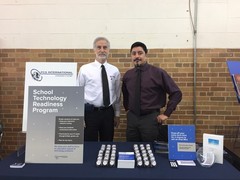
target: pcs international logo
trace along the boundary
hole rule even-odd
[[[33,79],[37,81],[40,81],[44,78],[43,77],[39,71],[35,69],[32,69],[30,72]]]
[[[46,76],[53,76],[61,78],[62,77],[73,77],[73,72],[69,71],[56,70],[52,71],[53,70],[47,71],[40,71],[36,69],[31,69],[30,73],[32,77],[34,80],[39,82],[42,81],[43,77]]]

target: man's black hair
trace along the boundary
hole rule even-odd
[[[141,42],[136,42],[132,44],[130,51],[131,52],[134,47],[142,47],[145,53],[147,54],[148,52],[148,50],[145,44]]]

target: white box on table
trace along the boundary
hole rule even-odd
[[[135,166],[135,159],[134,152],[119,152],[118,155],[118,163],[117,168],[134,168]]]

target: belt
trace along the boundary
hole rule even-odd
[[[154,109],[156,110],[149,110],[141,111],[140,115],[142,116],[150,114],[157,112],[159,112],[159,109]]]
[[[102,106],[100,107],[94,107],[93,110],[96,111],[104,111],[112,107],[112,105],[111,105],[107,107]]]

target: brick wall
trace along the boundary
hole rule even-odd
[[[197,141],[202,142],[202,133],[215,133],[215,125],[238,125],[240,121],[240,106],[237,102],[236,96],[226,63],[227,59],[236,60],[240,61],[240,49],[198,49],[197,54],[196,101],[196,116],[194,116],[193,95],[193,49],[149,49],[148,62],[153,65],[161,67],[169,73],[180,87],[183,93],[183,99],[176,110],[168,120],[168,124],[191,124],[196,123],[197,134]],[[18,148],[21,141],[24,141],[24,134],[21,133],[22,121],[24,85],[25,63],[30,61],[35,62],[78,62],[78,68],[84,64],[92,61],[95,57],[91,49],[4,49],[0,49],[0,81],[1,85],[0,90],[0,119],[4,125],[4,135],[1,146],[4,151],[2,155],[7,155]],[[117,66],[122,74],[132,66],[128,49],[112,49],[110,55],[109,62]],[[121,123],[115,132],[115,141],[125,141],[126,117],[122,106],[121,117]]]

